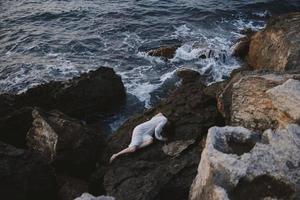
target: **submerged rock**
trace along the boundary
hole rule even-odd
[[[217,49],[213,49],[208,48],[204,49],[203,49],[199,51],[199,58],[202,59],[214,59],[214,60],[219,62],[222,63],[226,63],[228,59],[228,55],[226,51],[227,50],[220,49],[222,50]]]
[[[164,113],[173,125],[173,131],[168,137],[169,139],[167,144],[158,141],[146,148],[129,155],[118,157],[102,174],[103,168],[98,169],[99,172],[95,174],[94,183],[99,186],[104,179],[104,187],[107,193],[115,197],[119,200],[125,199],[152,200],[166,199],[181,200],[188,198],[188,192],[193,179],[196,174],[196,169],[200,159],[200,154],[201,148],[198,143],[201,141],[208,128],[214,125],[223,124],[223,119],[217,111],[215,95],[207,94],[205,86],[198,80],[183,84],[171,94],[169,98],[155,107],[147,111],[143,114],[130,119],[109,138],[105,155],[104,162],[107,162],[110,156],[115,153],[128,146],[133,128],[137,125],[151,118],[155,113],[160,112]]]
[[[258,135],[242,127],[213,127],[209,129],[207,137],[206,144],[201,156],[201,161],[198,168],[198,173],[192,185],[190,192],[190,200],[224,200],[228,199],[235,200],[243,199],[247,200],[262,199],[298,199],[300,196],[300,172],[299,168],[300,152],[300,127],[295,124],[288,124],[285,128],[273,131],[269,129],[264,132],[262,141],[258,141]]]
[[[201,76],[199,72],[192,70],[184,68],[182,68],[176,71],[176,75],[181,79],[182,84],[184,84],[192,82],[199,80]]]
[[[147,54],[151,56],[167,58],[167,59],[171,59],[173,58],[175,54],[177,49],[180,46],[161,46],[163,47],[159,47],[159,48],[148,51]]]
[[[300,70],[300,26],[299,28],[300,20],[300,12],[283,15],[278,17],[271,18],[266,27],[263,31],[260,31],[251,37],[251,39],[247,61],[249,65],[255,69],[270,69],[278,71],[293,70]]]
[[[46,113],[36,109],[32,113],[34,119],[32,128],[29,131],[27,135],[27,144],[28,148],[43,155],[44,158],[54,165],[57,171],[72,174],[76,176],[83,176],[90,173],[95,167],[98,149],[101,143],[101,137],[91,130],[82,125],[80,121],[71,118],[58,111],[53,111]]]
[[[46,200],[52,200],[56,199],[56,194],[57,190],[55,177],[54,172],[47,162],[44,161],[40,155],[33,153],[20,149],[14,147],[0,142],[0,189],[1,199],[5,199],[20,200],[24,199],[37,200],[45,199]]]

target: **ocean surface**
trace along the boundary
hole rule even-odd
[[[53,80],[64,80],[77,76],[81,73],[103,66],[112,67],[122,78],[128,93],[134,95],[141,103],[143,107],[149,108],[165,94],[172,85],[177,84],[173,73],[178,69],[183,67],[193,69],[198,71],[206,77],[207,84],[226,79],[231,71],[241,65],[240,61],[231,56],[234,44],[242,35],[241,30],[249,28],[258,30],[264,27],[268,18],[272,16],[293,11],[300,11],[300,1],[296,0],[287,1],[283,0],[258,0],[254,1],[246,0],[0,0],[0,93],[20,93],[33,86]],[[174,58],[169,60],[149,56],[144,52],[163,45],[179,45]],[[198,55],[209,52],[214,52],[210,58],[202,59]],[[115,116],[115,121],[124,121],[125,117]],[[120,115],[128,115],[128,107],[126,113]]]

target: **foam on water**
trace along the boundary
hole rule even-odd
[[[241,18],[233,21],[233,25],[237,27],[239,31],[240,30],[249,29],[256,31],[260,30],[264,28],[266,24],[265,21],[261,20],[253,21],[251,20],[241,19]]]
[[[263,11],[258,12],[260,11],[257,12],[253,12],[252,14],[262,18],[264,18],[268,16],[271,16],[271,13],[267,10]]]

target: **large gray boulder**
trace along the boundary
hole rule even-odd
[[[299,122],[300,118],[300,81],[292,79],[290,79],[283,83],[283,84],[268,90],[267,93],[270,98],[271,98],[273,105],[281,111],[281,112],[285,113],[291,117],[294,121]]]
[[[300,199],[300,171],[299,167],[300,153],[300,127],[295,124],[289,124],[285,127],[275,131],[269,129],[264,132],[262,141],[258,141],[258,135],[242,127],[213,127],[209,129],[207,137],[206,144],[201,156],[201,161],[198,168],[198,173],[192,185],[190,192],[190,200],[224,200],[228,199],[235,200],[242,199],[246,200],[267,199]]]

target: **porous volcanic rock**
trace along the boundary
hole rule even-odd
[[[57,190],[56,181],[53,169],[43,159],[40,155],[16,148],[10,145],[0,142],[0,189],[1,199],[24,200],[22,199],[39,200],[43,199],[48,200],[52,200],[56,199]]]
[[[53,164],[57,171],[71,174],[77,176],[83,176],[90,173],[95,168],[97,157],[98,148],[101,146],[101,135],[97,135],[94,131],[87,128],[79,121],[69,117],[58,111],[53,111],[46,113],[36,109],[32,113],[34,119],[32,128],[29,131],[27,135],[27,147],[31,150],[40,153],[48,162]]]
[[[294,12],[296,13],[291,13],[272,18],[269,21],[265,29],[254,34],[251,39],[247,61],[250,66],[255,69],[269,69],[277,71],[296,70],[300,71],[300,12]]]
[[[300,129],[299,125],[293,124],[288,124],[284,128],[274,131],[270,129],[266,130],[263,134],[263,138],[260,142],[258,135],[243,127],[213,127],[209,129],[207,137],[206,144],[201,156],[201,161],[198,168],[198,173],[192,185],[190,192],[190,200],[230,200],[236,200],[243,199],[247,200],[262,199],[298,199],[300,194],[300,172],[299,168],[300,152]]]
[[[164,101],[155,107],[142,114],[130,119],[111,136],[108,141],[104,161],[107,162],[110,156],[115,153],[128,146],[133,128],[137,125],[149,119],[158,112],[164,113],[173,125],[173,131],[167,136],[169,139],[167,143],[156,141],[151,145],[132,154],[117,158],[111,165],[107,166],[105,173],[100,173],[103,168],[99,168],[98,177],[93,178],[99,182],[93,181],[99,187],[103,181],[106,192],[119,200],[126,199],[137,200],[153,200],[166,199],[183,200],[188,198],[188,194],[191,183],[196,174],[196,169],[200,159],[201,146],[199,143],[205,135],[209,127],[219,124],[224,124],[224,120],[217,110],[215,94],[202,84],[200,80],[195,80],[193,76],[185,76],[185,78],[192,77],[194,81],[183,80],[183,84],[177,89]]]

